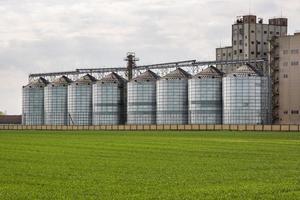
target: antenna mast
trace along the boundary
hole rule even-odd
[[[249,15],[251,15],[251,10],[252,0],[249,0]]]

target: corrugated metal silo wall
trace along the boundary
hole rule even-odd
[[[268,93],[268,87],[265,83],[266,77],[223,77],[223,124],[268,124],[268,109],[264,106],[270,104],[265,94]]]
[[[24,87],[23,89],[23,93],[22,118],[22,123],[25,125],[43,125],[44,123],[44,87],[34,87],[30,88],[28,87]]]
[[[57,86],[50,84],[45,88],[45,124],[48,125],[68,125],[68,112],[67,108],[68,102],[67,95],[68,97],[68,89],[67,85],[61,85]]]
[[[76,83],[72,83],[72,84],[68,86],[68,120],[70,125],[91,125],[92,123],[92,84],[80,84],[76,85]]]
[[[103,83],[99,82],[93,85],[93,125],[113,125],[124,124],[126,120],[126,93],[125,95],[126,89],[126,84],[110,83]]]
[[[129,82],[128,85],[128,89],[127,96],[128,94],[127,113],[128,113],[127,118],[127,123],[130,124],[155,124],[156,122],[156,81],[152,81],[148,82],[145,81],[141,82]]]
[[[162,80],[157,81],[157,124],[188,124],[188,79],[172,79],[168,80],[164,79],[160,79]]]
[[[206,78],[202,79],[194,78],[189,80],[189,120],[190,124],[222,124],[222,78]]]

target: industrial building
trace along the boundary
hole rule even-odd
[[[49,84],[45,79],[41,78],[34,81],[24,88],[24,99],[29,95],[26,88],[31,87],[30,93],[39,93],[33,97],[37,99],[30,99],[23,104],[24,114],[23,124],[32,125],[87,125],[154,124],[269,124],[271,111],[269,95],[270,87],[269,78],[247,63],[234,72],[225,75],[215,67],[209,66],[193,76],[185,70],[178,68],[161,77],[149,69],[135,77],[129,82],[118,74],[113,72],[98,80],[89,74],[83,76],[73,82],[64,76]],[[30,120],[26,119],[34,114],[35,118]],[[39,110],[37,115],[33,110]],[[35,109],[27,110],[30,106]]]
[[[287,18],[270,19],[268,24],[264,24],[262,20],[253,15],[246,15],[237,19],[232,27],[232,46],[224,48],[216,48],[216,61],[203,61],[191,60],[138,66],[135,62],[139,60],[134,53],[127,53],[127,66],[123,68],[103,68],[77,69],[73,71],[33,74],[29,75],[29,84],[23,87],[23,111],[22,122],[26,125],[116,125],[124,124],[137,125],[160,124],[158,125],[212,124],[300,124],[300,102],[299,104],[300,94],[297,89],[299,84],[298,77],[300,73],[299,69],[300,33],[287,37]]]
[[[24,99],[31,97],[23,103],[23,124],[28,125],[112,125],[130,124],[135,125],[160,124],[227,124],[231,123],[238,124],[269,124],[269,110],[265,109],[270,107],[268,77],[259,72],[256,68],[246,63],[234,73],[224,75],[220,70],[213,66],[198,68],[206,63],[191,61],[178,62],[136,67],[138,73],[133,73],[133,78],[128,81],[120,75],[114,72],[98,72],[98,69],[84,70],[73,72],[65,72],[49,74],[45,74],[44,77],[49,76],[49,80],[53,80],[53,77],[60,76],[54,81],[50,83],[43,77],[31,80],[30,84],[24,87],[23,92]],[[98,81],[92,74],[104,74]],[[180,66],[187,68],[189,72],[180,68]],[[30,94],[38,93],[30,96],[27,88],[29,88]],[[152,71],[148,68],[155,69],[157,73]],[[158,73],[164,76],[159,77]],[[79,74],[83,75],[78,79]]]
[[[225,47],[221,47],[216,49],[216,61],[226,61],[247,60],[251,60],[268,59],[269,45],[269,41],[275,36],[283,36],[287,35],[288,27],[288,18],[276,18],[270,19],[266,25],[262,18],[257,19],[257,16],[253,15],[246,15],[238,18],[232,26],[232,46]],[[230,73],[237,69],[241,65],[237,64],[221,64],[216,67],[226,73]]]
[[[300,82],[300,33],[295,33],[294,35],[290,35],[281,37],[276,37],[271,40],[270,45],[271,49],[270,56],[270,69],[272,70],[273,88],[272,95],[273,93],[273,123],[278,124],[300,124],[300,89],[299,91]]]

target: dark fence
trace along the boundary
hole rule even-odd
[[[20,115],[0,115],[0,124],[22,124],[22,116]]]
[[[149,131],[153,130],[175,130],[179,131],[183,130],[196,131],[277,131],[294,132],[298,132],[300,129],[300,125],[113,125],[91,126],[58,126],[60,125],[54,126],[41,126],[19,125],[0,125],[0,130],[57,130],[62,131],[85,130],[91,130],[95,131],[104,130],[127,131],[138,131],[145,130]]]

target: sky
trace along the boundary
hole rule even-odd
[[[231,45],[231,26],[237,16],[245,15],[250,13],[266,19],[283,16],[289,18],[289,33],[291,34],[300,29],[300,7],[299,0],[251,0],[247,1],[233,0],[118,0],[0,0],[0,10],[1,14],[0,25],[0,110],[10,114],[21,114],[22,106],[22,86],[28,84],[28,74],[33,73],[73,70],[77,68],[114,67],[125,67],[124,58],[127,52],[134,52],[140,58],[139,65],[192,59],[203,60],[215,60],[215,47]]]

